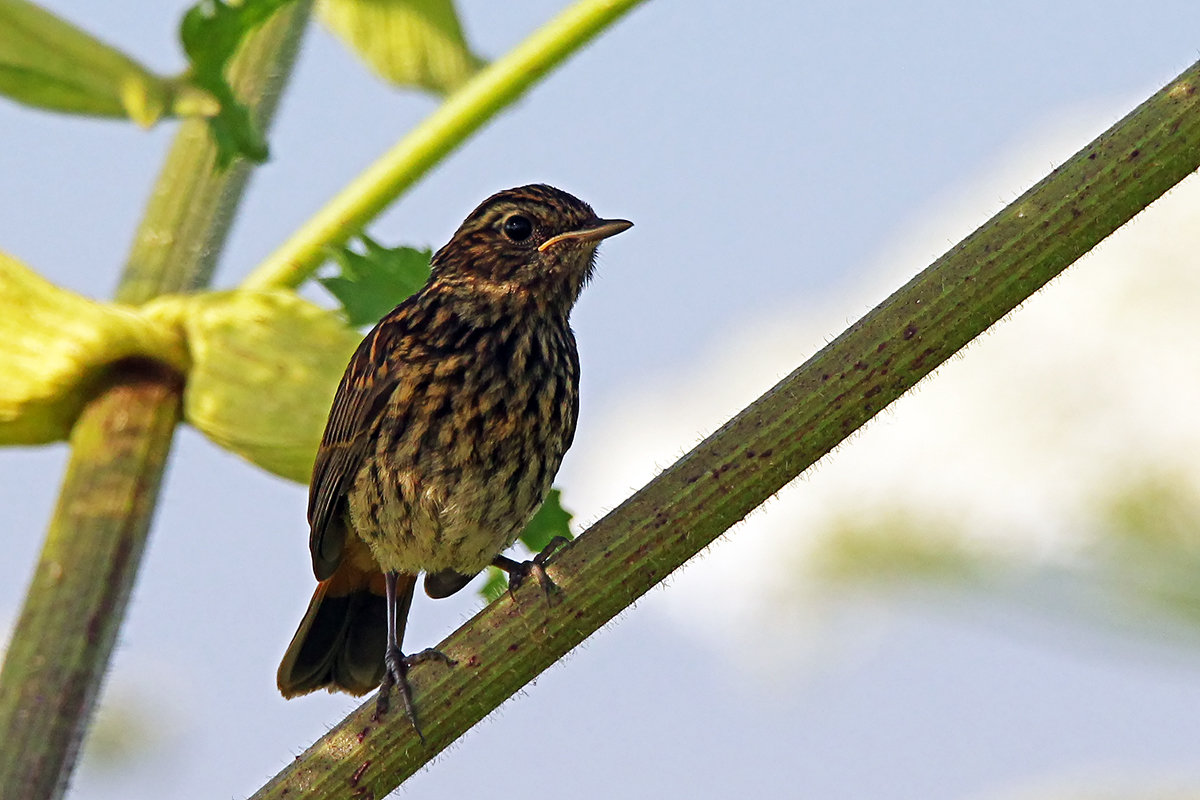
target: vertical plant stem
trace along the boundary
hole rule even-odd
[[[77,759],[140,564],[173,432],[181,413],[182,379],[157,365],[141,361],[116,364],[86,407],[71,432],[72,450],[59,500],[0,674],[0,794],[7,800],[62,797]],[[222,173],[213,172],[214,152],[201,122],[185,122],[164,166],[137,235],[116,296],[124,302],[138,303],[163,293],[188,291],[206,285],[248,176],[244,165]],[[236,91],[251,104],[264,129],[293,62],[311,5],[305,0],[285,9],[250,38],[230,69]]]
[[[253,165],[241,158],[223,172],[215,172],[216,148],[212,145],[205,121],[192,119],[182,123],[149,200],[142,222],[137,230],[115,297],[121,303],[140,304],[158,295],[194,291],[208,285]],[[290,72],[309,13],[310,0],[285,9],[251,37],[230,66],[229,77],[238,96],[254,103],[252,112],[259,127],[265,129],[273,118],[283,85]]]
[[[5,743],[0,761],[0,781],[4,798],[61,797],[76,759],[143,551],[162,471],[180,411],[180,379],[160,369],[140,369],[130,365],[114,371],[93,402],[86,406],[71,433],[72,455],[35,574],[0,676],[0,737]]]

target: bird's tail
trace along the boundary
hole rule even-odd
[[[323,688],[358,695],[365,694],[380,685],[385,670],[384,659],[386,647],[386,601],[383,595],[383,575],[346,575],[344,568],[317,586],[306,613],[285,653],[277,674],[278,689],[287,699]],[[402,636],[408,608],[417,576],[401,575],[398,596],[403,614],[397,613],[398,637]]]

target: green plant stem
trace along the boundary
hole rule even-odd
[[[140,564],[173,431],[181,415],[182,380],[159,366],[133,361],[117,364],[83,410],[71,433],[72,451],[54,515],[0,674],[0,792],[6,800],[61,798],[77,758]],[[212,172],[213,151],[199,122],[184,122],[150,202],[117,294],[124,302],[142,302],[160,293],[185,291],[206,284],[246,174]],[[240,94],[256,106],[260,124],[266,127],[275,97],[291,67],[310,8],[306,1],[287,8],[252,37],[237,58],[230,75]]]
[[[0,676],[0,734],[7,744],[0,759],[0,776],[6,797],[37,798],[62,795],[94,704],[142,552],[172,434],[180,415],[181,379],[162,370],[123,369],[113,372],[79,417],[70,440],[73,456],[67,469],[42,553]]]
[[[253,289],[299,287],[327,257],[327,247],[343,244],[457,146],[553,68],[643,0],[582,0],[558,15],[499,60],[492,63],[446,99],[448,100],[331,200],[246,278],[242,287]]]
[[[437,663],[417,666],[410,674],[427,744],[421,744],[402,712],[374,721],[372,697],[254,795],[257,800],[359,796],[382,798],[493,709],[837,445],[895,399],[1200,165],[1200,66],[1199,62],[964,240],[553,558],[547,571],[560,590],[552,604],[534,581],[487,607],[437,647],[458,663],[453,669]]]
[[[253,165],[241,158],[223,172],[216,171],[217,156],[205,122],[195,118],[182,123],[147,204],[146,211],[135,235],[115,297],[117,301],[136,305],[162,294],[189,292],[208,286]],[[240,98],[259,98],[253,111],[257,125],[264,129],[273,117],[309,14],[310,0],[304,1],[300,10],[286,9],[269,23],[270,27],[252,36],[230,67],[230,77]]]

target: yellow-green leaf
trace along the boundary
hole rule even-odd
[[[0,0],[0,92],[28,105],[58,111],[105,116],[127,116],[143,127],[151,126],[177,103],[175,83],[152,73],[134,60],[62,19],[25,0]],[[197,105],[196,90],[188,88],[187,104]]]
[[[88,389],[107,365],[124,358],[143,356],[168,363],[183,372],[187,367],[187,354],[177,332],[145,319],[136,308],[94,302],[49,283],[20,262],[0,253],[0,370],[0,444],[46,443],[65,439],[88,394]]]
[[[157,360],[185,374],[184,419],[219,445],[276,474],[300,482],[307,482],[335,389],[361,334],[348,326],[339,314],[308,302],[289,290],[255,291],[246,290],[159,297],[140,307],[98,303],[53,285],[22,264],[0,252],[0,440],[0,444],[34,444],[65,440],[93,385],[111,363],[135,357]]]
[[[184,397],[184,418],[217,444],[278,475],[307,484],[336,387],[362,334],[349,328],[339,315],[302,299],[290,291],[237,291],[160,298],[145,305],[145,314],[168,325],[182,326],[192,360]]]
[[[319,0],[317,8],[323,22],[342,39],[382,78],[396,85],[417,87],[439,93],[446,93],[458,87],[474,74],[485,62],[470,51],[452,2],[448,0]]]

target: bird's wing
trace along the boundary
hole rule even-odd
[[[310,551],[317,580],[324,580],[333,574],[341,560],[346,544],[346,498],[376,435],[380,413],[396,387],[399,376],[397,366],[404,361],[403,353],[397,351],[397,345],[405,341],[402,306],[392,313],[366,336],[353,355],[338,387],[314,465],[309,497]]]

